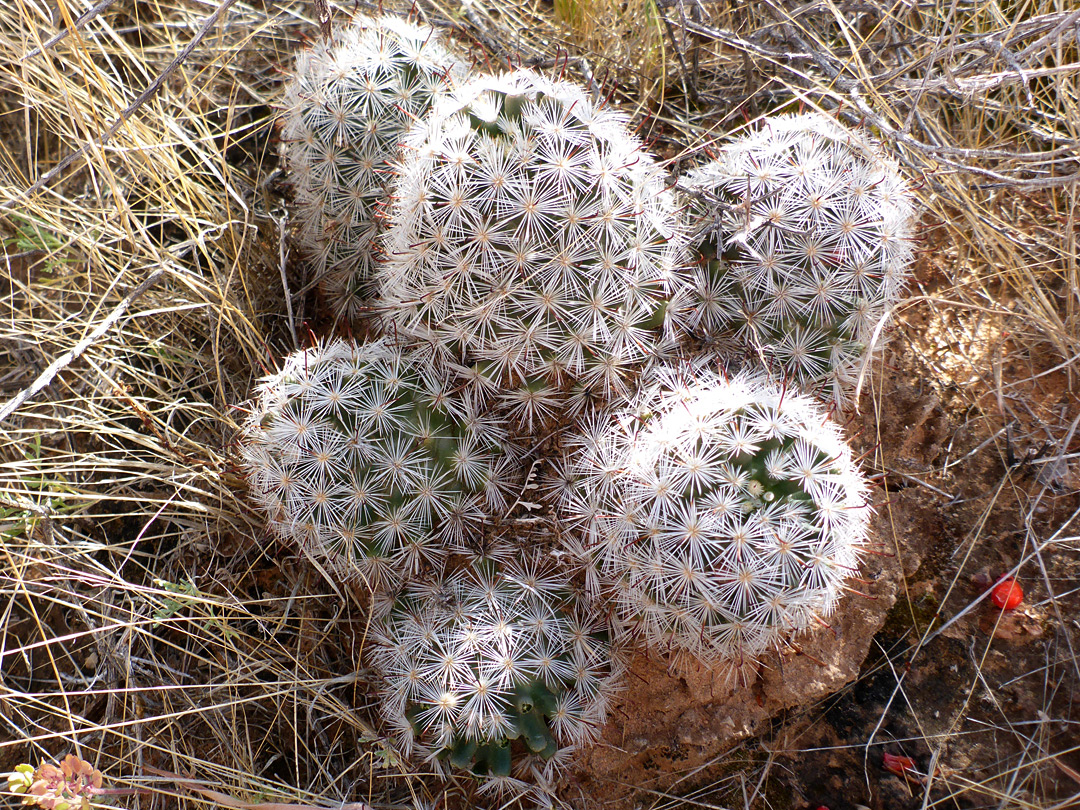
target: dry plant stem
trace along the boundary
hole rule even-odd
[[[1080,177],[1080,172],[1070,176],[1045,180],[1017,180],[980,167],[948,160],[940,155],[953,150],[944,150],[940,147],[920,141],[899,130],[874,111],[864,97],[865,89],[862,82],[841,77],[841,67],[833,64],[817,49],[797,32],[787,11],[766,0],[767,5],[788,36],[810,55],[816,65],[830,78],[833,83],[847,94],[847,99],[858,109],[861,116],[887,136],[920,152],[936,154],[938,160],[956,168],[982,175],[1010,184],[1041,188],[1064,185]],[[979,155],[979,150],[963,150],[967,155],[974,156]],[[848,114],[847,118],[856,118]]]
[[[51,383],[58,373],[76,359],[89,347],[107,333],[112,326],[120,319],[132,303],[165,274],[166,270],[162,268],[153,273],[145,279],[115,307],[111,313],[88,335],[77,343],[74,347],[51,363],[30,386],[21,391],[0,409],[0,423],[7,419],[11,414],[27,401]]]
[[[129,106],[123,110],[114,123],[96,139],[63,158],[50,170],[39,177],[22,195],[22,200],[14,198],[0,204],[0,210],[10,210],[23,203],[40,190],[47,186],[72,164],[88,154],[91,150],[100,148],[108,142],[132,115],[136,111],[155,95],[169,77],[182,63],[228,9],[234,4],[237,0],[224,0],[217,10],[207,18],[200,30],[171,62]],[[0,415],[1,421],[6,415]]]
[[[113,4],[117,0],[102,0],[98,4],[85,11],[74,21],[73,25],[59,32],[39,47],[26,54],[21,61],[31,59],[56,45],[76,30],[80,30],[92,19]]]
[[[695,104],[699,103],[699,99],[697,90],[695,78],[691,73],[687,66],[684,54],[677,41],[674,28],[671,21],[666,14],[661,14],[661,18],[663,22],[674,52],[680,64],[683,79],[684,87],[691,101]]]
[[[23,196],[32,182],[81,145],[96,142],[118,115],[194,38],[221,1],[164,3],[118,0],[63,43],[32,60],[19,61],[54,30],[44,4],[0,3],[0,168],[5,242],[30,230],[40,246],[3,267],[0,300],[1,407],[76,345],[82,353],[0,425],[0,499],[18,513],[0,518],[0,671],[0,772],[18,760],[86,745],[112,773],[140,773],[143,759],[228,795],[331,807],[366,797],[365,787],[349,787],[368,773],[374,732],[361,728],[365,694],[333,679],[356,666],[344,630],[362,608],[347,593],[335,595],[307,563],[280,563],[255,599],[240,591],[266,563],[248,550],[262,532],[237,498],[240,486],[224,452],[235,411],[267,350],[288,344],[278,274],[276,226],[260,214],[259,181],[274,164],[268,130],[271,103],[309,5],[298,0],[269,4],[235,1],[161,86],[101,148],[93,148],[37,194]],[[265,741],[294,741],[295,762],[280,779],[264,776]],[[82,343],[125,296],[161,267],[167,269],[85,350]],[[196,794],[162,787],[184,804],[223,804]],[[151,585],[157,579],[194,589],[191,597]],[[53,621],[64,610],[71,624]]]
[[[811,64],[815,65],[841,93],[831,90],[823,90],[840,105],[838,112],[854,123],[868,121],[885,136],[932,160],[956,169],[986,177],[994,181],[983,188],[1010,186],[1033,190],[1064,187],[1080,179],[1080,171],[1058,177],[1022,179],[1008,176],[974,164],[969,161],[984,159],[1009,159],[1053,164],[1056,157],[1075,163],[1077,144],[1060,147],[1047,152],[1014,153],[1006,150],[961,148],[944,144],[927,143],[908,134],[910,119],[899,129],[872,108],[866,97],[867,81],[844,77],[851,73],[849,64],[826,54],[798,32],[798,25],[788,10],[767,1],[770,11],[794,49],[772,47],[734,33],[688,20],[679,22],[685,30],[763,59],[790,76],[797,88],[813,83],[805,69]],[[962,49],[976,49],[990,51],[1015,64],[1014,81],[1024,81],[1035,76],[1072,74],[1080,70],[1080,65],[1066,66],[1049,72],[1023,68],[1018,57],[1007,56],[1000,34],[993,33],[961,46],[950,46],[950,54]],[[1025,59],[1054,44],[1053,37],[1066,32],[1080,19],[1080,11],[1057,15],[1047,15],[1039,20],[1051,31],[1020,52]],[[955,71],[949,80],[921,80],[909,89],[917,87],[924,93],[935,90],[954,94]],[[937,57],[936,53],[884,75],[869,78],[885,84]],[[984,80],[972,79],[983,92],[1008,80],[1012,74],[992,74]],[[858,111],[858,115],[843,112],[843,101],[852,104]],[[1030,25],[1021,30],[1008,29],[1012,39],[1032,29]],[[898,89],[904,89],[905,82],[896,82]],[[911,111],[914,115],[917,109],[913,104]]]
[[[221,805],[238,810],[372,810],[371,806],[363,802],[356,802],[337,804],[330,806],[293,803],[263,802],[254,803],[244,802],[222,792],[205,788],[194,782],[186,780],[180,775],[156,768],[148,765],[143,765],[144,770],[155,775],[175,780],[177,785],[185,789],[198,793],[208,799]]]

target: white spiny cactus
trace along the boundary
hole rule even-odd
[[[394,18],[361,18],[300,57],[286,98],[283,137],[304,247],[339,318],[377,306],[389,336],[358,346],[338,339],[293,355],[259,386],[239,443],[250,486],[276,534],[297,542],[342,574],[360,577],[377,588],[367,661],[378,676],[380,706],[402,754],[480,776],[482,792],[530,793],[544,802],[574,749],[595,740],[622,672],[619,646],[636,640],[742,673],[770,650],[781,649],[832,614],[867,542],[869,490],[839,430],[801,389],[846,404],[906,279],[914,215],[910,192],[876,144],[821,115],[775,117],[682,181],[689,227],[665,178],[615,109],[593,102],[580,87],[523,70],[460,84],[452,59],[429,30]],[[575,420],[557,476],[567,547],[586,560],[586,593],[577,592],[552,559],[484,537],[484,529],[520,489],[522,452],[508,441],[504,418],[516,431]],[[766,366],[729,378],[710,370],[706,357],[664,365],[660,349],[683,329],[695,336],[679,347],[727,341]],[[597,609],[599,595],[610,599],[618,628]]]
[[[724,663],[737,671],[831,613],[841,595],[845,579],[855,574],[868,529],[867,485],[839,431],[810,399],[760,379],[742,376],[729,380],[704,368],[661,367],[633,403],[595,420],[569,446],[568,474],[564,475],[563,509],[577,533],[578,540],[609,583],[630,633],[653,645]]]
[[[261,382],[241,437],[241,453],[252,493],[267,512],[272,530],[328,560],[342,573],[363,576],[372,586],[390,584],[441,560],[448,550],[460,549],[497,510],[506,509],[505,496],[518,475],[515,449],[506,443],[500,423],[488,417],[446,377],[447,367],[433,368],[427,351],[402,349],[387,339],[357,346],[338,340],[289,356],[280,372]]]
[[[385,684],[380,705],[406,755],[419,754],[440,767],[443,762],[495,780],[494,789],[516,784],[510,774],[526,772],[547,782],[570,750],[596,737],[621,670],[609,647],[604,623],[569,589],[566,576],[507,550],[474,560],[451,576],[428,582],[413,580],[376,624],[371,659]]]
[[[505,76],[477,78],[436,105],[431,116],[407,137],[379,275],[386,314],[399,331],[430,342],[449,358],[472,366],[502,397],[511,414],[530,427],[566,407],[630,392],[637,365],[653,353],[679,266],[685,260],[685,239],[665,177],[628,130],[625,116],[610,107],[594,104],[580,87],[522,70]]]
[[[331,40],[321,40],[297,58],[294,80],[287,86],[282,115],[282,142],[288,177],[295,189],[295,215],[300,224],[299,241],[336,316],[353,317],[369,304],[373,293],[372,272],[381,215],[401,139],[412,124],[427,113],[435,99],[455,85],[460,71],[432,28],[389,16],[373,19],[358,15],[348,27],[336,30]]]
[[[690,173],[683,182],[694,227],[691,243],[698,256],[695,291],[680,308],[680,317],[691,330],[716,337],[733,336],[755,351],[778,379],[845,405],[851,399],[859,376],[904,285],[912,255],[913,198],[895,166],[867,136],[845,129],[829,117],[815,113],[766,119],[759,130],[724,147],[717,159]]]

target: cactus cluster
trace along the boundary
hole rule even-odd
[[[563,510],[574,519],[583,549],[592,556],[614,591],[615,602],[631,633],[652,646],[667,647],[739,669],[831,613],[841,595],[844,580],[855,573],[868,528],[867,485],[838,429],[811,400],[755,376],[728,378],[697,366],[658,367],[633,403],[604,418],[569,442],[571,467],[564,479]]]
[[[379,677],[381,708],[403,752],[482,777],[485,788],[549,784],[569,752],[596,737],[621,670],[618,650],[636,641],[739,670],[829,615],[857,566],[869,520],[867,486],[838,430],[809,398],[771,380],[843,401],[901,287],[910,255],[911,203],[892,163],[868,140],[819,115],[775,118],[681,181],[682,203],[619,113],[574,85],[525,70],[461,81],[432,31],[397,20],[362,18],[300,57],[286,97],[283,137],[303,243],[338,320],[375,309],[384,335],[360,346],[336,340],[296,354],[260,385],[240,440],[251,489],[275,531],[374,587],[377,607],[366,658]],[[507,437],[537,446],[558,430],[565,451],[551,534],[576,555],[488,531],[523,484],[525,453]],[[738,343],[758,368],[729,379],[712,369],[737,359],[717,354],[717,346]],[[556,568],[556,558],[585,560],[584,569]]]
[[[699,258],[694,291],[684,316],[691,326],[714,336],[732,335],[759,355],[777,378],[845,405],[852,397],[858,377],[905,282],[912,251],[911,233],[914,216],[911,198],[893,162],[868,138],[848,131],[827,116],[812,114],[770,117],[760,129],[725,146],[715,160],[689,173],[684,181],[694,226],[692,245]]]
[[[497,391],[511,416],[530,427],[556,414],[591,401],[630,394],[634,369],[654,351],[685,244],[672,191],[667,188],[663,174],[628,130],[625,116],[610,107],[594,104],[580,87],[523,69],[500,77],[478,77],[435,105],[431,115],[406,138],[380,273],[384,311],[399,331],[431,343],[456,361],[468,363]]]
[[[278,535],[295,540],[348,576],[361,576],[372,586],[389,585],[443,559],[448,551],[465,548],[464,540],[479,532],[490,513],[506,506],[505,496],[517,473],[513,446],[505,443],[500,423],[482,414],[474,401],[456,391],[442,369],[433,374],[429,354],[419,349],[405,350],[387,338],[357,346],[338,339],[288,357],[281,371],[261,382],[240,441],[252,493],[269,516],[270,526]]]
[[[378,625],[374,662],[388,686],[381,708],[396,730],[403,749],[481,775],[504,779],[540,763],[540,768],[596,736],[620,670],[612,658],[603,623],[568,590],[565,577],[546,570],[537,561],[512,562],[510,552],[476,558],[448,578],[432,583],[416,582],[407,587]]]
[[[333,39],[321,40],[297,58],[294,81],[288,85],[283,105],[281,140],[289,178],[294,188],[294,214],[299,223],[299,241],[336,316],[354,318],[374,297],[373,275],[378,249],[381,209],[385,205],[392,180],[391,164],[397,159],[399,143],[411,125],[427,113],[434,100],[453,88],[461,72],[451,54],[443,47],[433,29],[390,16],[372,19],[358,15],[350,26],[337,30]]]

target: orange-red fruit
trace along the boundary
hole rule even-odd
[[[1004,578],[996,584],[991,593],[991,600],[997,607],[1003,610],[1011,610],[1020,605],[1024,597],[1023,591],[1020,585],[1012,578]]]
[[[894,755],[884,751],[882,765],[884,769],[902,778],[906,778],[906,773],[915,769],[915,761],[911,758],[906,756]]]

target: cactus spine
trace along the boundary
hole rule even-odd
[[[682,316],[692,329],[715,336],[733,335],[754,350],[780,379],[843,404],[851,398],[864,363],[875,345],[890,308],[904,286],[912,253],[911,234],[914,222],[913,200],[896,167],[870,139],[844,129],[829,117],[813,114],[768,118],[760,130],[726,146],[716,160],[692,172],[684,181],[694,222],[692,244],[699,258],[695,292]]]
[[[408,128],[429,110],[434,100],[454,86],[458,72],[451,54],[443,47],[433,29],[390,16],[373,19],[358,15],[349,27],[336,31],[332,41],[320,41],[297,58],[295,78],[286,91],[283,113],[282,142],[288,173],[295,190],[295,215],[299,222],[299,242],[312,263],[324,293],[338,317],[356,317],[373,295],[372,276],[382,213],[400,143]]]
[[[624,115],[593,103],[579,87],[522,70],[508,75],[475,79],[453,96],[436,104],[431,117],[408,135],[386,242],[387,259],[380,274],[387,315],[399,330],[429,341],[453,360],[470,364],[498,390],[512,414],[529,426],[570,405],[629,393],[636,364],[651,355],[685,244],[672,195],[661,173],[627,129]]]
[[[648,645],[670,647],[708,661],[724,662],[737,670],[833,611],[846,578],[855,573],[868,528],[867,486],[838,430],[811,400],[751,376],[728,380],[707,370],[669,367],[656,370],[654,379],[633,404],[594,424],[570,444],[569,474],[562,502],[584,546],[613,587],[619,610],[633,634],[640,634]]]
[[[506,443],[499,423],[481,415],[473,401],[456,393],[443,368],[433,371],[427,352],[404,350],[386,339],[359,346],[336,340],[290,356],[280,372],[262,381],[241,438],[241,451],[253,494],[267,512],[272,530],[283,537],[295,540],[346,574],[361,575],[372,585],[395,584],[403,576],[442,559],[448,549],[460,549],[494,511],[506,507],[505,493],[514,480],[516,452]]]
[[[377,628],[373,661],[385,684],[382,707],[406,753],[421,753],[433,762],[445,762],[483,777],[508,780],[517,759],[518,770],[542,763],[558,766],[568,750],[594,738],[603,720],[619,667],[613,662],[601,623],[569,590],[567,579],[533,561],[509,562],[510,554],[504,552],[499,560],[492,556],[476,558],[451,576],[429,583],[414,581],[395,602]]]

